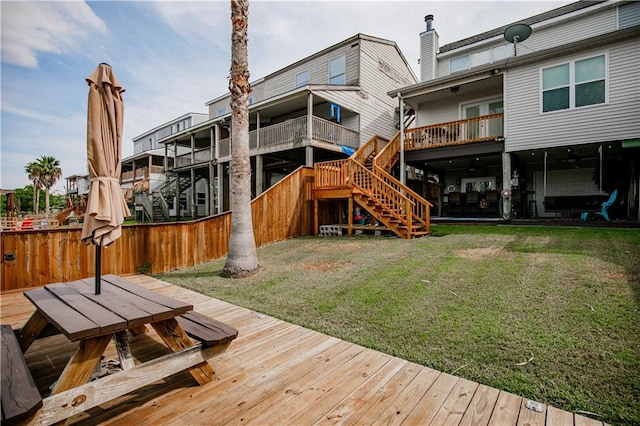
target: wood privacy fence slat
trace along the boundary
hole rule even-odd
[[[175,269],[185,268],[223,257],[227,254],[229,237],[231,230],[231,213],[226,213],[194,221],[123,226],[122,236],[111,245],[102,249],[102,274],[128,274],[140,272],[143,268],[146,273],[160,273]],[[1,291],[42,286],[46,284],[71,281],[94,276],[95,249],[93,245],[85,246],[81,241],[81,228],[55,228],[51,229],[20,231],[4,231],[0,233]],[[255,241],[257,246],[300,236],[313,235],[313,214],[312,191],[314,172],[312,168],[302,167],[263,193],[252,202],[252,209]]]

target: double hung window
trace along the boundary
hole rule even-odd
[[[329,85],[346,85],[346,59],[345,55],[342,55],[329,61],[328,67],[329,69]]]
[[[547,112],[584,107],[585,106],[606,103],[607,81],[607,59],[605,54],[593,57],[587,58],[545,68],[541,70],[542,86],[542,112]]]

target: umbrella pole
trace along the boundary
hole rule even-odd
[[[101,243],[96,245],[95,254],[95,295],[99,295],[101,291],[100,285],[101,287]]]

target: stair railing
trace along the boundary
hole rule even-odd
[[[376,135],[360,147],[351,157],[356,161],[362,164],[366,164],[369,159],[374,156],[382,150],[389,142],[389,140]]]
[[[397,191],[405,195],[408,199],[412,201],[412,217],[423,225],[426,230],[430,232],[430,208],[434,206],[413,190],[400,182],[390,174],[374,165],[374,173],[382,179],[387,184],[392,187]]]
[[[383,207],[387,213],[401,223],[406,226],[407,237],[413,232],[413,202],[406,196],[375,174],[370,171],[363,165],[354,160],[349,159],[349,178],[355,188]],[[379,220],[386,222],[383,218],[378,217]]]

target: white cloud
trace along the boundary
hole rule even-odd
[[[3,1],[2,6],[2,37],[1,49],[3,62],[24,67],[38,67],[38,53],[54,53],[61,54],[71,52],[79,47],[79,41],[84,38],[93,31],[106,32],[106,25],[97,17],[86,3],[72,2],[41,2],[19,1]]]

